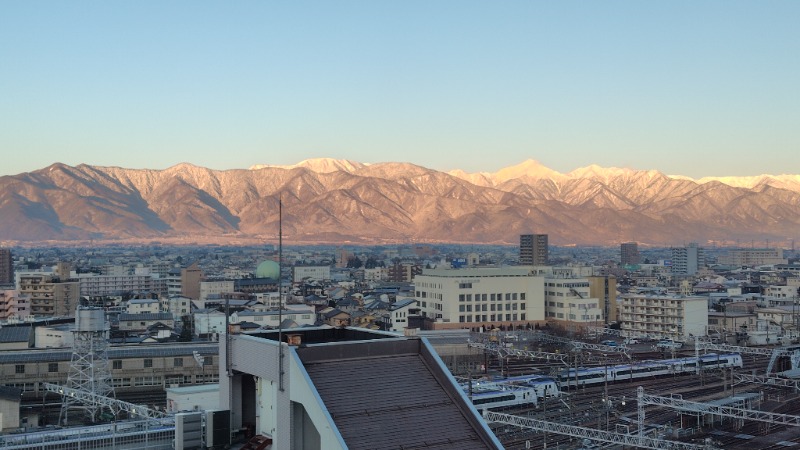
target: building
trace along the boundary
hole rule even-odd
[[[171,296],[173,297],[162,298],[160,301],[160,310],[164,312],[169,312],[175,320],[177,320],[191,313],[191,299],[183,296]]]
[[[590,325],[600,325],[605,322],[600,302],[597,298],[591,297],[589,280],[585,278],[556,278],[548,277],[544,279],[546,307],[545,308],[546,318],[549,320],[564,321],[583,326]]]
[[[153,292],[152,276],[148,275],[138,275],[120,274],[110,275],[80,274],[77,278],[80,284],[80,296],[105,296],[128,295],[146,295]]]
[[[26,317],[30,315],[29,303],[29,299],[26,297],[18,295],[17,291],[13,290],[0,290],[0,320],[6,320],[10,318],[24,319]]]
[[[158,324],[162,324],[172,329],[174,328],[174,320],[170,313],[147,313],[135,314],[121,313],[119,316],[119,330],[123,332],[134,333],[142,333],[147,331],[151,327]]]
[[[14,284],[15,280],[14,274],[13,261],[11,250],[7,248],[0,248],[0,286],[5,285],[10,285]]]
[[[298,283],[305,281],[310,281],[312,280],[319,281],[331,280],[330,270],[330,266],[293,266],[293,282]]]
[[[235,284],[233,280],[217,280],[215,281],[204,281],[200,282],[200,293],[199,300],[204,301],[211,297],[221,297],[225,294],[229,294],[235,292]]]
[[[624,294],[619,297],[621,306],[620,317],[621,330],[625,336],[647,336],[655,338],[665,337],[680,340],[687,339],[690,335],[703,336],[707,334],[708,318],[708,301],[707,297],[667,295],[628,294]]]
[[[619,321],[617,303],[617,279],[613,276],[590,276],[586,277],[589,283],[589,296],[598,299],[603,318],[606,324]]]
[[[388,270],[387,277],[387,281],[392,282],[411,282],[414,277],[422,273],[422,267],[416,264],[407,262],[395,262],[387,268]]]
[[[398,332],[403,332],[408,326],[408,316],[416,314],[420,311],[416,306],[416,300],[412,299],[403,299],[397,301],[389,307],[389,313],[388,317],[389,321],[389,331]]]
[[[638,248],[638,244],[635,242],[629,242],[620,244],[621,261],[621,265],[637,265],[641,262]]]
[[[422,274],[414,278],[415,291],[414,296],[422,316],[432,319],[436,328],[466,328],[510,326],[527,326],[532,322],[545,321],[544,277],[534,275],[526,268],[510,267],[506,268],[432,269],[424,269]]]
[[[181,280],[181,290],[180,295],[193,299],[200,299],[200,284],[203,279],[203,274],[197,263],[194,263],[185,268],[181,269],[180,282]]]
[[[454,448],[466,450],[501,449],[501,445],[425,338],[398,336],[392,333],[352,328],[311,328],[280,334],[276,332],[230,336],[227,345],[220,345],[220,359],[228,362],[230,371],[220,371],[220,408],[230,411],[232,429],[248,429],[271,442],[273,450],[306,449],[332,450],[394,448]]]
[[[153,314],[162,312],[161,309],[161,302],[156,299],[132,299],[126,302],[126,308],[125,312],[129,314],[138,314],[149,313]]]
[[[0,432],[7,432],[17,430],[20,426],[20,407],[22,395],[22,391],[16,388],[7,386],[0,386]]]
[[[672,271],[673,275],[693,275],[706,265],[705,258],[705,252],[703,248],[699,247],[697,243],[691,243],[687,246],[683,247],[675,247],[671,249],[672,257]]]
[[[548,234],[523,234],[525,235],[520,235],[519,264],[524,265],[548,265]]]
[[[29,309],[31,315],[52,317],[74,315],[80,296],[78,281],[63,281],[57,276],[51,273],[41,273],[31,272],[18,275],[18,295],[29,298]]]
[[[761,249],[732,249],[728,251],[726,255],[721,255],[718,259],[718,263],[738,267],[752,267],[764,265],[770,265],[787,264],[788,260],[783,256],[783,249],[759,248]]]

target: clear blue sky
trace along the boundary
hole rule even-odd
[[[709,176],[800,173],[800,1],[774,1],[398,1],[29,1],[5,0],[0,5],[0,176],[35,170],[56,162],[160,169],[185,161],[215,169],[245,168],[255,164],[290,164],[312,157],[344,158],[363,162],[406,161],[441,170],[493,171],[531,158],[563,173],[590,164],[648,169],[696,177]]]

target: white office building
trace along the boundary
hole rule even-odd
[[[546,277],[545,281],[546,319],[551,320],[565,321],[587,325],[595,325],[604,323],[603,312],[601,308],[601,300],[591,297],[589,280],[585,278],[558,278]]]
[[[466,328],[500,326],[524,326],[531,322],[541,321],[545,320],[544,277],[532,275],[528,268],[506,268],[432,269],[424,269],[422,274],[414,277],[415,298],[423,316],[434,319],[438,328]]]

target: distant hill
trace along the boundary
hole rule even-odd
[[[166,239],[223,243],[233,240],[275,240],[278,230],[278,197],[282,192],[285,242],[344,242],[365,243],[410,242],[518,243],[519,233],[547,233],[554,245],[609,245],[631,240],[654,245],[680,245],[689,241],[729,243],[754,240],[785,242],[800,236],[800,175],[700,179],[666,175],[659,172],[589,166],[563,175],[532,160],[492,173],[442,172],[407,163],[367,163],[319,158],[291,166],[255,166],[249,169],[216,171],[184,163],[162,170],[144,170],[82,165],[75,167],[57,164],[29,173],[0,177],[0,241],[86,240],[149,241]]]

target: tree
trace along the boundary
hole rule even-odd
[[[178,340],[180,342],[188,342],[192,341],[193,337],[192,326],[193,323],[191,315],[187,315],[182,317],[182,328]]]
[[[354,256],[349,258],[348,257],[347,268],[357,269],[361,267],[362,265],[362,261],[358,258]]]

